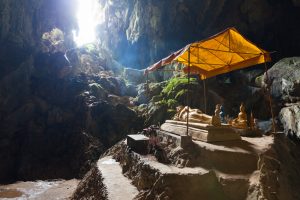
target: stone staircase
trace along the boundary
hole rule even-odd
[[[101,159],[97,161],[97,166],[102,175],[103,180],[103,184],[105,185],[107,193],[107,196],[109,200],[132,200],[138,193],[138,192],[137,188],[133,185],[131,183],[130,179],[126,178],[122,173],[122,169],[118,162],[110,156],[108,156]]]
[[[153,155],[141,155],[134,152],[123,142],[118,145],[108,155],[97,161],[97,169],[101,175],[101,179],[105,189],[106,195],[105,199],[114,200],[130,200],[134,199],[151,200],[155,199],[190,200],[203,199],[210,200],[214,199],[223,200],[233,200],[246,199],[249,194],[249,190],[253,176],[257,171],[257,165],[259,158],[259,154],[264,152],[273,141],[269,138],[245,138],[241,141],[211,143],[207,143],[198,141],[194,141],[195,148],[193,150],[196,157],[196,166],[183,168],[170,164],[159,163]]]

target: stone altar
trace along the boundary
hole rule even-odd
[[[214,126],[209,124],[201,123],[195,123],[191,122],[190,124],[189,122],[189,134],[194,140],[198,140],[206,142],[215,142],[224,141],[237,140],[241,140],[240,134],[234,130],[231,126],[226,124],[222,124],[219,126]],[[187,135],[186,134],[187,126],[186,122],[171,120],[166,120],[166,122],[165,123],[161,125],[160,130],[169,133],[175,134],[181,136]]]

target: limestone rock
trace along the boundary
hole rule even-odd
[[[300,139],[300,104],[293,104],[289,106],[282,108],[280,112],[279,118],[284,128],[284,133],[289,136],[299,139]]]
[[[124,71],[124,75],[125,79],[127,79],[130,83],[139,84],[144,83],[146,80],[146,76],[144,75],[144,71],[142,70],[138,70],[129,68],[125,68]]]
[[[85,176],[82,180],[78,186],[71,199],[73,200],[88,199],[94,199],[103,200],[107,199],[107,194],[106,189],[103,183],[103,179],[100,171],[98,170],[96,166],[94,166]]]
[[[120,2],[119,0],[102,0],[101,3],[105,7],[106,19],[103,26],[99,27],[99,38],[101,38],[102,45],[111,50],[115,57],[124,65],[141,69],[152,64],[189,43],[203,39],[215,34],[224,29],[233,25],[250,39],[263,48],[280,52],[280,57],[290,55],[299,49],[299,37],[300,29],[294,26],[297,22],[299,15],[298,8],[299,4],[297,0],[281,0],[274,2],[254,0],[238,0],[233,2],[228,0],[213,1],[209,0],[204,1],[190,0],[187,1],[175,0],[171,2],[151,0],[147,1],[136,1],[128,0]],[[289,41],[285,40],[288,34]]]
[[[292,57],[290,58],[285,58],[276,63],[272,68],[268,70],[268,75],[271,82],[271,84],[272,96],[278,99],[284,100],[289,102],[292,101],[293,97],[299,97],[300,95],[300,57]],[[264,81],[266,85],[267,83],[267,78],[265,74],[264,76]]]

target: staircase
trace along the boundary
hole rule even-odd
[[[104,184],[106,188],[107,194],[109,200],[132,200],[138,193],[138,191],[136,187],[132,185],[130,179],[126,178],[122,173],[122,169],[118,162],[115,161],[110,155],[99,160],[97,164],[98,168],[102,175],[103,181]]]

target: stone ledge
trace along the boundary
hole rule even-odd
[[[198,123],[190,123],[189,126],[189,135],[193,138],[191,139],[207,142],[217,142],[224,141],[237,140],[241,140],[241,138],[239,134],[230,127],[225,125],[218,127],[206,124]],[[175,134],[181,136],[187,135],[186,134],[186,123],[184,122],[169,120],[167,120],[166,123],[162,124],[160,128],[163,131]]]

